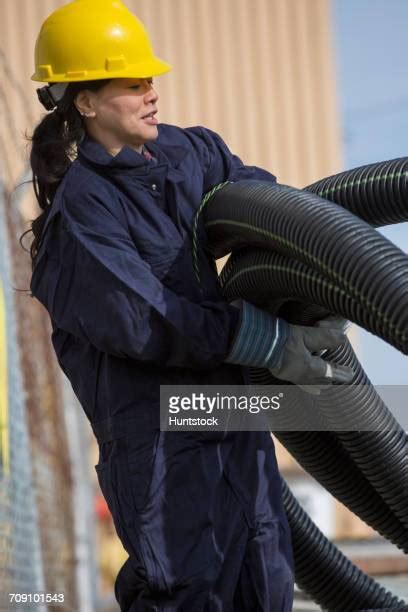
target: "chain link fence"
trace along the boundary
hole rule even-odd
[[[9,593],[43,590],[43,578],[41,551],[33,487],[33,478],[28,425],[26,417],[26,398],[24,388],[24,381],[20,367],[20,354],[18,342],[17,322],[14,309],[14,299],[11,286],[11,262],[5,211],[5,193],[3,188],[0,192],[1,213],[0,218],[0,300],[1,384],[0,426],[1,430],[0,463],[1,492],[0,501],[0,579],[2,595],[0,602],[1,610],[6,612],[12,608],[9,597]]]
[[[30,296],[29,286],[31,273],[29,255],[19,244],[20,235],[29,228],[29,222],[21,210],[33,210],[33,191],[27,173],[26,145],[16,117],[30,107],[0,52],[0,72],[2,79],[0,86],[0,213],[0,598],[0,611],[27,609],[22,603],[11,603],[9,593],[37,593],[64,594],[64,603],[58,606],[55,601],[46,605],[36,604],[30,607],[41,611],[62,610],[76,612],[80,609],[78,593],[77,525],[75,521],[75,501],[71,449],[68,443],[66,414],[67,398],[64,381],[51,346],[51,326],[44,308]],[[11,106],[11,92],[18,101],[19,112]],[[32,236],[28,234],[23,242],[28,249]]]

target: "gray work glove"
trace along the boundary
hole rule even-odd
[[[334,349],[343,344],[346,338],[344,331],[348,322],[338,317],[331,317],[321,321],[314,327],[288,324],[289,334],[281,353],[280,359],[277,365],[269,370],[276,377],[296,384],[312,394],[319,394],[321,389],[332,382],[349,383],[353,379],[354,373],[350,367],[324,361],[321,357],[327,349]]]
[[[328,328],[341,330],[344,334],[350,328],[351,322],[344,318],[337,315],[333,315],[319,321],[314,325],[317,327]]]

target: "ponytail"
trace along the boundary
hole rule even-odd
[[[38,203],[43,212],[31,222],[31,228],[22,234],[20,238],[20,244],[26,233],[32,232],[34,237],[30,247],[30,253],[33,269],[40,244],[42,232],[57,190],[63,178],[76,156],[77,146],[83,138],[85,131],[83,120],[74,103],[75,96],[83,89],[98,90],[108,83],[109,79],[74,83],[69,84],[62,99],[58,103],[57,108],[45,116],[36,127],[30,139],[32,143],[30,161],[33,177],[33,188]]]

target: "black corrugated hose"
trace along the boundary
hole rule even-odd
[[[408,531],[365,477],[342,444],[336,433],[329,431],[296,431],[294,426],[290,431],[274,430],[274,434],[304,469],[308,472],[337,499],[384,537],[406,552],[408,552]],[[293,384],[292,395],[285,394],[285,412],[289,411],[297,415],[307,403],[315,405],[316,398],[305,393]],[[266,370],[260,369],[251,369],[251,384],[260,385],[269,385],[282,383]],[[362,369],[355,355],[351,367]],[[293,423],[297,423],[294,416]]]
[[[307,324],[331,312],[352,320],[408,354],[408,257],[363,221],[375,226],[408,220],[407,177],[407,158],[371,165],[324,179],[306,188],[323,195],[326,199],[281,185],[252,181],[228,184],[210,196],[211,206],[203,206],[209,248],[216,258],[250,244],[249,252],[239,254],[240,263],[234,266],[232,260],[222,278],[226,295],[238,292],[241,298],[242,283],[246,282],[250,300],[281,315],[292,314],[292,321]],[[339,363],[353,363],[356,382],[367,381],[368,394],[347,398],[347,392],[354,386],[345,386],[342,404],[354,409],[358,403],[357,419],[373,418],[379,432],[279,432],[309,470],[340,499],[360,508],[359,514],[390,540],[406,550],[408,512],[406,480],[407,454],[406,436],[374,391],[351,349],[348,345],[324,356]],[[401,609],[403,603],[392,596],[342,558],[340,552],[328,541],[324,544],[309,518],[296,508],[292,497],[286,492],[286,508],[294,536],[297,582],[317,601],[330,610],[383,609]],[[347,494],[344,481],[332,461],[325,474],[317,465],[329,449],[338,453],[339,461],[347,461],[359,487],[357,495]],[[332,418],[332,398],[325,391],[316,401],[325,418]],[[312,577],[316,554],[327,548],[317,580]],[[389,484],[390,470],[397,475],[393,481],[394,495]],[[303,564],[303,553],[308,548],[309,560]],[[316,446],[314,456],[310,446],[311,435]],[[374,500],[378,512],[371,512],[369,506]],[[272,288],[267,296],[259,285]],[[253,247],[261,247],[262,251],[252,254]],[[359,467],[357,472],[351,456]],[[381,467],[383,460],[389,469]]]
[[[283,480],[283,499],[291,530],[296,570],[296,581],[299,587],[306,592],[313,594],[313,599],[324,609],[345,612],[370,608],[391,609],[400,609],[405,603],[387,591],[374,580],[365,574],[331,543],[317,527],[299,504]]]
[[[325,416],[326,429],[332,428],[353,460],[407,529],[408,525],[408,480],[406,435],[374,389],[348,342],[338,350],[327,353],[326,358],[339,364],[351,366],[355,374],[352,386],[336,386],[335,394],[328,390],[315,400],[318,410]],[[257,249],[244,248],[231,256],[221,274],[220,280],[224,295],[230,301],[239,297],[261,305],[280,298],[301,300],[312,299],[315,303],[329,307],[324,316],[337,311],[326,297],[330,294],[324,282],[319,283],[318,273],[308,273],[304,265],[297,262],[284,261],[283,256]],[[301,307],[298,303],[296,320],[287,317],[284,305],[274,310],[290,322],[306,324],[299,316]],[[399,541],[392,540],[406,550],[408,531],[399,532]],[[312,308],[308,309],[309,325],[322,317],[322,310],[318,311],[319,316],[311,320]],[[352,318],[353,310],[345,308],[348,313],[347,318]],[[342,423],[347,423],[347,431],[341,432]],[[383,534],[382,530],[370,522],[372,526]],[[321,290],[321,294],[315,291],[316,285]],[[366,520],[362,513],[362,506],[359,515]]]
[[[335,202],[375,227],[408,221],[408,159],[404,157],[388,161],[366,165],[325,178],[314,183],[304,189],[309,192],[314,193],[325,199]]]
[[[318,197],[292,188],[255,181],[243,181],[227,185],[213,196],[205,217],[210,249],[218,255],[225,254],[223,244],[228,244],[228,249],[241,248],[248,242],[299,259],[328,281],[321,289],[328,295],[332,311],[357,323],[407,352],[406,339],[408,331],[408,257],[366,223],[342,208]],[[371,385],[344,387],[345,401],[350,394],[349,410],[355,413],[355,428],[366,413],[373,415],[377,430],[390,432],[383,439],[377,434],[372,434],[371,440],[376,442],[375,447],[366,445],[367,433],[359,438],[345,434],[344,441],[360,467],[404,524],[408,527],[408,459],[406,449],[405,433],[379,401],[374,405],[372,399],[374,391]],[[264,281],[256,284],[259,294],[257,301],[267,304]],[[314,293],[314,303],[324,306],[324,300]],[[256,270],[251,269],[252,287],[255,282]],[[390,465],[395,478],[391,484],[389,472]],[[385,468],[382,459],[389,453]],[[306,290],[311,276],[306,274]],[[334,411],[328,410],[330,418],[334,419]],[[364,401],[364,391],[369,394]]]
[[[337,205],[312,194],[282,185],[276,185],[259,181],[241,181],[235,184],[228,184],[214,194],[205,210],[205,224],[209,243],[208,248],[216,258],[247,245],[256,246],[273,251],[302,262],[318,273],[334,287],[332,298],[340,315],[342,301],[359,303],[358,324],[377,335],[404,353],[408,355],[408,299],[407,256],[398,248],[364,221]]]

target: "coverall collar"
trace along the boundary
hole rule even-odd
[[[86,135],[79,145],[78,150],[79,156],[82,156],[92,163],[113,168],[133,168],[146,165],[148,162],[144,157],[144,156],[125,144],[116,156],[111,155],[102,145],[87,135]]]
[[[86,134],[78,147],[78,155],[90,162],[108,168],[127,169],[132,168],[147,169],[150,165],[150,161],[146,159],[143,155],[128,145],[123,146],[117,155],[113,156],[99,143]],[[148,143],[146,147],[151,154],[160,162],[168,163],[170,158],[174,167],[176,168],[189,151],[184,147],[177,145],[173,146],[161,144],[156,141]]]

